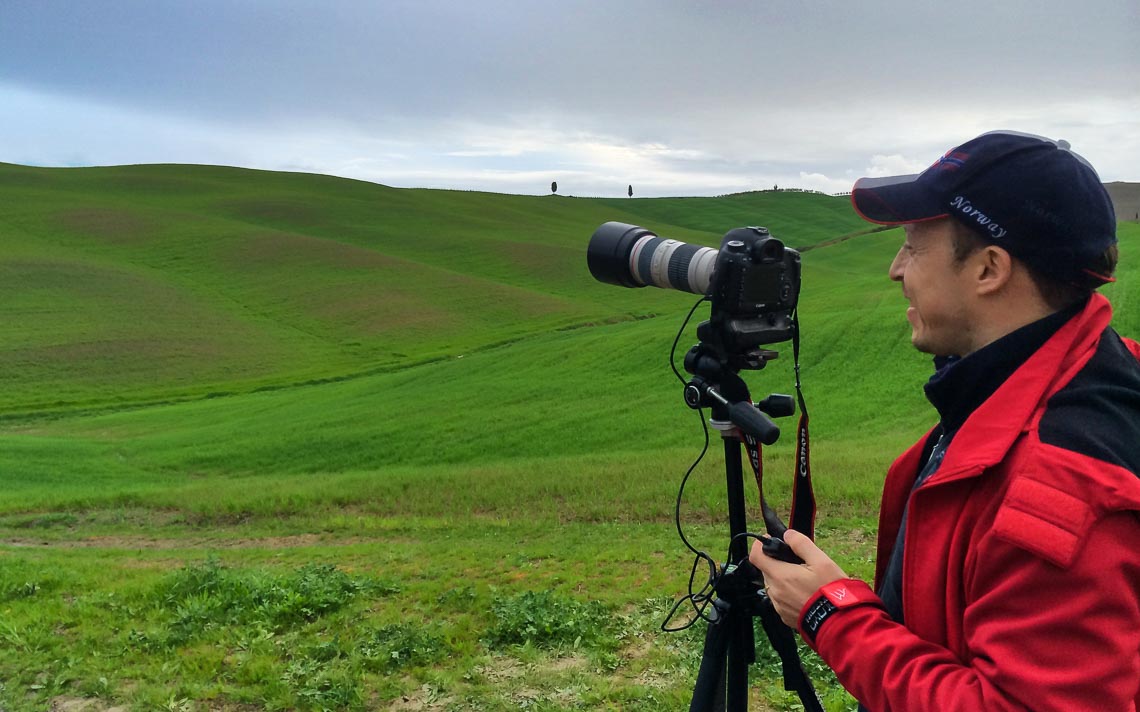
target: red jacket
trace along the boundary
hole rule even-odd
[[[887,474],[880,518],[877,579],[883,576],[909,496],[903,570],[905,626],[892,621],[866,583],[850,580],[825,586],[806,604],[800,621],[826,595],[837,608],[821,623],[811,644],[851,693],[873,712],[1052,710],[1060,711],[1137,712],[1140,704],[1140,479],[1133,465],[1140,442],[1127,439],[1128,463],[1088,455],[1091,446],[1069,447],[1056,444],[1055,429],[1069,427],[1077,440],[1100,437],[1079,417],[1081,398],[1100,398],[1121,379],[1103,377],[1115,368],[1134,384],[1140,346],[1107,330],[1112,310],[1103,296],[1095,295],[1084,310],[1063,326],[972,414],[955,436],[938,470],[912,494],[925,438],[898,458]],[[1113,393],[1119,407],[1087,409],[1105,420],[1135,428],[1140,417],[1140,392]],[[1045,438],[1039,426],[1052,408]]]

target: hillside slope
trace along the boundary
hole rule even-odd
[[[741,224],[766,224],[793,244],[810,244],[861,226],[842,200],[807,194],[750,194],[707,199],[615,201],[400,189],[324,176],[201,166],[133,166],[52,170],[0,164],[0,182],[6,198],[0,206],[0,287],[5,313],[0,339],[0,414],[147,402],[308,382],[403,367],[500,343],[543,331],[660,312],[672,299],[654,289],[634,293],[597,284],[588,275],[583,257],[588,238],[600,223],[613,219],[648,225],[665,235],[715,245],[723,231]]]
[[[624,289],[595,283],[585,270],[585,243],[597,223],[611,218],[643,223],[665,234],[716,243],[716,234],[661,223],[672,202],[619,202],[402,191],[302,176],[309,188],[327,190],[323,220],[292,215],[293,230],[284,230],[284,204],[252,221],[210,215],[204,207],[187,206],[186,236],[106,245],[93,238],[90,224],[80,233],[23,231],[24,243],[2,227],[14,248],[2,262],[13,277],[0,286],[17,318],[7,321],[2,356],[26,378],[14,391],[28,400],[60,383],[87,397],[97,413],[74,410],[83,402],[31,403],[56,412],[50,420],[24,416],[8,390],[7,425],[0,432],[0,463],[9,493],[65,480],[83,498],[118,497],[115,483],[162,488],[211,476],[369,472],[443,464],[486,467],[504,460],[592,456],[598,453],[652,453],[692,447],[695,425],[667,360],[669,347],[694,296],[661,289]],[[930,426],[931,413],[920,392],[931,363],[911,348],[902,294],[885,275],[900,238],[895,230],[848,239],[804,253],[803,376],[816,439],[831,459],[831,481],[882,469],[865,458],[883,456]],[[1116,327],[1126,335],[1139,336],[1140,225],[1121,225],[1122,266],[1118,283],[1104,288],[1117,307]],[[375,298],[374,333],[330,311],[313,316],[303,306],[340,285],[358,298]],[[827,197],[792,195],[782,215],[780,195],[767,195],[765,222],[790,224],[815,210],[831,221],[837,204]],[[421,204],[452,211],[446,220],[468,226],[462,239],[442,228],[420,239],[397,239],[399,222],[427,221]],[[790,345],[781,344],[781,357],[748,379],[758,395],[792,390]],[[339,192],[357,190],[374,201],[410,204],[345,220],[350,204],[333,211]],[[19,362],[9,344],[44,342],[40,354],[50,352],[48,334],[40,325],[54,325],[60,360]],[[82,344],[114,344],[117,333],[136,340],[92,364]],[[138,354],[178,341],[199,347],[148,360]],[[146,398],[173,400],[181,383],[188,402],[115,410]],[[228,398],[205,398],[220,372],[227,377]],[[692,324],[679,342],[683,351],[696,340]],[[407,311],[422,323],[389,324]],[[294,186],[296,177],[253,176]],[[386,367],[367,357],[388,348]],[[536,303],[561,305],[561,310],[529,309]],[[174,198],[167,197],[159,214],[169,216]],[[399,301],[400,310],[382,311],[387,300]],[[253,371],[244,382],[235,364]],[[803,228],[817,243],[832,241]],[[339,228],[356,239],[331,237]],[[217,254],[242,255],[226,264]],[[389,250],[368,249],[368,239]],[[773,452],[788,452],[785,438]]]

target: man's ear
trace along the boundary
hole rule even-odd
[[[971,261],[972,272],[976,280],[977,293],[981,296],[994,294],[1005,288],[1012,278],[1014,269],[1013,259],[1005,249],[992,245],[988,245],[974,252]]]

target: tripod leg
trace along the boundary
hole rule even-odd
[[[750,615],[738,615],[733,617],[731,625],[731,640],[727,656],[727,712],[746,712],[748,708],[748,687],[749,667],[755,660],[754,626]]]
[[[701,662],[690,707],[690,712],[725,712],[726,673],[726,662],[731,630],[729,626],[730,619],[718,608],[713,608],[719,615],[716,620],[708,624]]]
[[[786,690],[796,692],[806,712],[824,712],[821,701],[810,680],[805,673],[798,652],[795,633],[781,621],[771,603],[765,599],[758,613],[764,630],[771,644],[781,659],[784,686]]]

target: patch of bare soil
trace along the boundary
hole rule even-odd
[[[101,700],[97,699],[62,697],[57,697],[51,700],[49,710],[53,712],[127,712],[129,708],[125,706],[108,706]]]
[[[386,709],[406,711],[435,710],[452,709],[456,701],[450,697],[436,697],[436,691],[429,685],[424,685],[413,694],[404,696],[386,703]]]
[[[311,533],[276,537],[221,539],[191,538],[157,538],[138,536],[98,536],[67,540],[54,540],[27,538],[11,538],[0,540],[1,545],[25,548],[53,548],[68,549],[89,548],[154,550],[210,548],[219,549],[259,548],[266,549],[281,549],[311,546],[347,546],[363,542],[364,538],[356,537],[328,539],[321,535]]]

